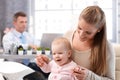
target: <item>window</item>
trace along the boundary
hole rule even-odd
[[[34,33],[38,39],[40,38],[40,34],[42,35],[44,33],[64,33],[69,30],[69,29],[74,27],[78,25],[77,24],[80,12],[87,6],[90,5],[98,5],[104,10],[106,17],[107,27],[107,31],[108,35],[107,35],[109,40],[113,40],[114,39],[113,34],[114,30],[113,29],[113,12],[112,14],[113,9],[113,5],[112,0],[109,0],[109,2],[106,0],[35,0],[34,5],[34,9],[33,13],[34,12],[32,16],[34,22],[32,22],[34,26],[34,29],[32,29]]]

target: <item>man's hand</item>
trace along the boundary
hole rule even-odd
[[[29,47],[35,50],[37,50],[38,46],[30,44]]]

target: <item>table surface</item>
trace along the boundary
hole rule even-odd
[[[33,61],[36,57],[36,56],[41,54],[42,53],[38,54],[40,53],[36,54],[26,54],[22,55],[14,54],[0,53],[0,59],[4,59],[8,60],[13,61],[20,59],[29,59]],[[46,55],[50,58],[52,58],[52,55],[51,57],[50,51],[46,51],[45,54]]]
[[[40,55],[38,54],[33,54],[29,55],[27,54],[23,55],[19,55],[15,54],[17,55],[13,54],[1,54],[0,52],[0,59],[15,60],[13,59],[35,59],[37,55]],[[52,55],[50,54],[44,54],[46,55],[50,58],[52,58]]]
[[[4,58],[5,59],[27,59],[25,58],[30,59],[34,59],[36,56],[36,54],[28,55],[17,55],[5,54],[0,54],[0,59]]]

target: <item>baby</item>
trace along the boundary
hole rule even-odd
[[[50,61],[45,55],[43,57],[42,55],[37,57],[36,62],[39,67],[45,72],[47,72],[45,73],[51,72],[49,76],[48,80],[77,80],[76,77],[72,74],[72,70],[78,65],[74,62],[73,62],[71,58],[72,50],[70,43],[66,38],[62,37],[58,38],[55,38],[57,39],[53,40],[51,48],[52,48],[51,51],[52,49],[52,54],[53,60]]]

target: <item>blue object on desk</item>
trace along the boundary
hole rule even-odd
[[[22,61],[22,65],[23,64],[27,66],[29,64],[30,60],[31,59],[23,59]]]

